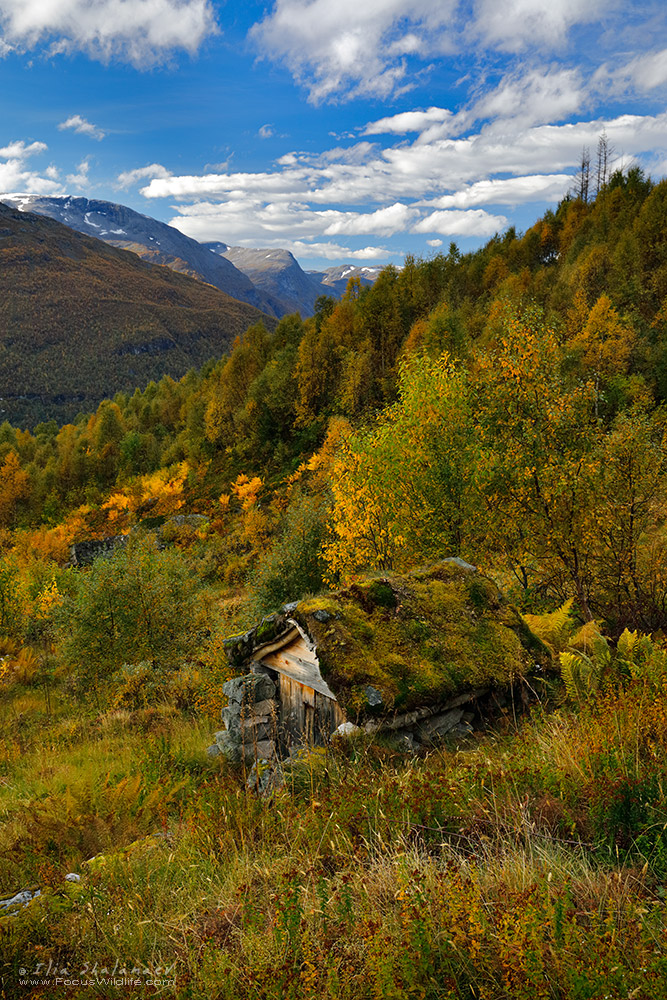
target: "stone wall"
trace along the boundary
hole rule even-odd
[[[223,692],[228,698],[228,705],[222,709],[223,730],[215,733],[215,744],[208,748],[209,755],[214,756],[221,753],[234,762],[252,763],[258,760],[272,760],[277,754],[278,720],[278,707],[276,686],[269,676],[263,673],[251,673],[228,681],[223,686]]]

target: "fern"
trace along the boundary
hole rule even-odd
[[[639,634],[637,630],[631,632],[626,628],[619,638],[617,644],[617,650],[620,657],[623,661],[633,661],[638,644]]]
[[[570,636],[576,626],[570,615],[573,599],[568,599],[564,604],[553,612],[541,615],[525,614],[524,619],[534,634],[553,649],[554,653],[558,653],[566,648]]]
[[[572,701],[581,702],[589,699],[598,690],[603,672],[611,661],[611,654],[607,640],[601,633],[596,622],[592,621],[584,624],[569,641],[568,648],[560,653],[561,674],[568,696]]]
[[[561,674],[569,700],[579,703],[588,700],[597,690],[599,686],[601,670],[592,658],[579,652],[564,651],[559,654],[561,669]]]
[[[647,635],[636,631],[630,632],[627,628],[618,639],[616,665],[623,669],[635,680],[644,680],[654,687],[658,687],[667,674],[667,652],[659,646]]]

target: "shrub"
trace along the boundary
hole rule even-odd
[[[98,558],[89,571],[81,577],[77,593],[64,601],[59,617],[65,662],[76,668],[81,684],[95,688],[125,663],[148,661],[154,669],[170,666],[191,649],[196,641],[202,604],[197,586],[182,555],[174,550],[159,551],[152,537],[139,537],[132,539],[109,559]]]

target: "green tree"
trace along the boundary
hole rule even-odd
[[[463,551],[478,499],[476,481],[478,465],[469,390],[465,373],[445,355],[434,361],[420,354],[403,364],[399,377],[399,399],[381,415],[373,428],[347,438],[333,467],[332,484],[333,493],[332,536],[325,549],[330,574],[338,573],[345,577],[367,568],[387,569]]]

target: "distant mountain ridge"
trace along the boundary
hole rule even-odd
[[[18,209],[49,217],[83,234],[95,237],[118,248],[132,251],[143,259],[201,280],[277,318],[296,311],[304,318],[313,314],[316,300],[321,295],[341,296],[350,277],[359,277],[364,284],[371,284],[380,272],[381,267],[356,267],[352,265],[340,265],[320,271],[304,271],[290,251],[282,249],[251,249],[231,246],[219,241],[201,243],[185,235],[175,228],[120,204],[81,197],[48,197],[27,195],[0,195],[0,200]]]
[[[345,264],[330,267],[322,271],[308,271],[307,273],[317,280],[321,281],[323,285],[329,288],[329,295],[333,290],[339,297],[344,293],[351,278],[359,278],[363,285],[372,285],[382,271],[382,266],[358,266]]]
[[[284,305],[287,313],[299,312],[304,317],[312,315],[315,310],[315,303],[318,297],[332,292],[322,282],[302,269],[290,251],[282,249],[251,249],[240,247],[225,247],[224,251],[216,248],[221,245],[206,243],[206,247],[223,256],[248,277],[256,287],[271,297],[279,299]]]
[[[201,244],[173,227],[119,204],[80,197],[47,197],[28,195],[0,196],[0,199],[22,211],[28,211],[54,219],[81,233],[101,240],[113,246],[131,251],[151,263],[163,265],[212,285],[236,299],[244,301],[270,315],[279,316],[283,314],[280,303],[259,291],[248,277],[234,266],[227,258],[211,252]]]
[[[131,391],[167,374],[177,378],[211,358],[223,354],[237,335],[259,320],[272,329],[277,320],[208,284],[152,263],[42,215],[17,210],[0,202],[0,423],[6,419],[15,425],[30,426],[53,417],[63,424],[81,411],[92,411],[101,400],[121,391]]]

